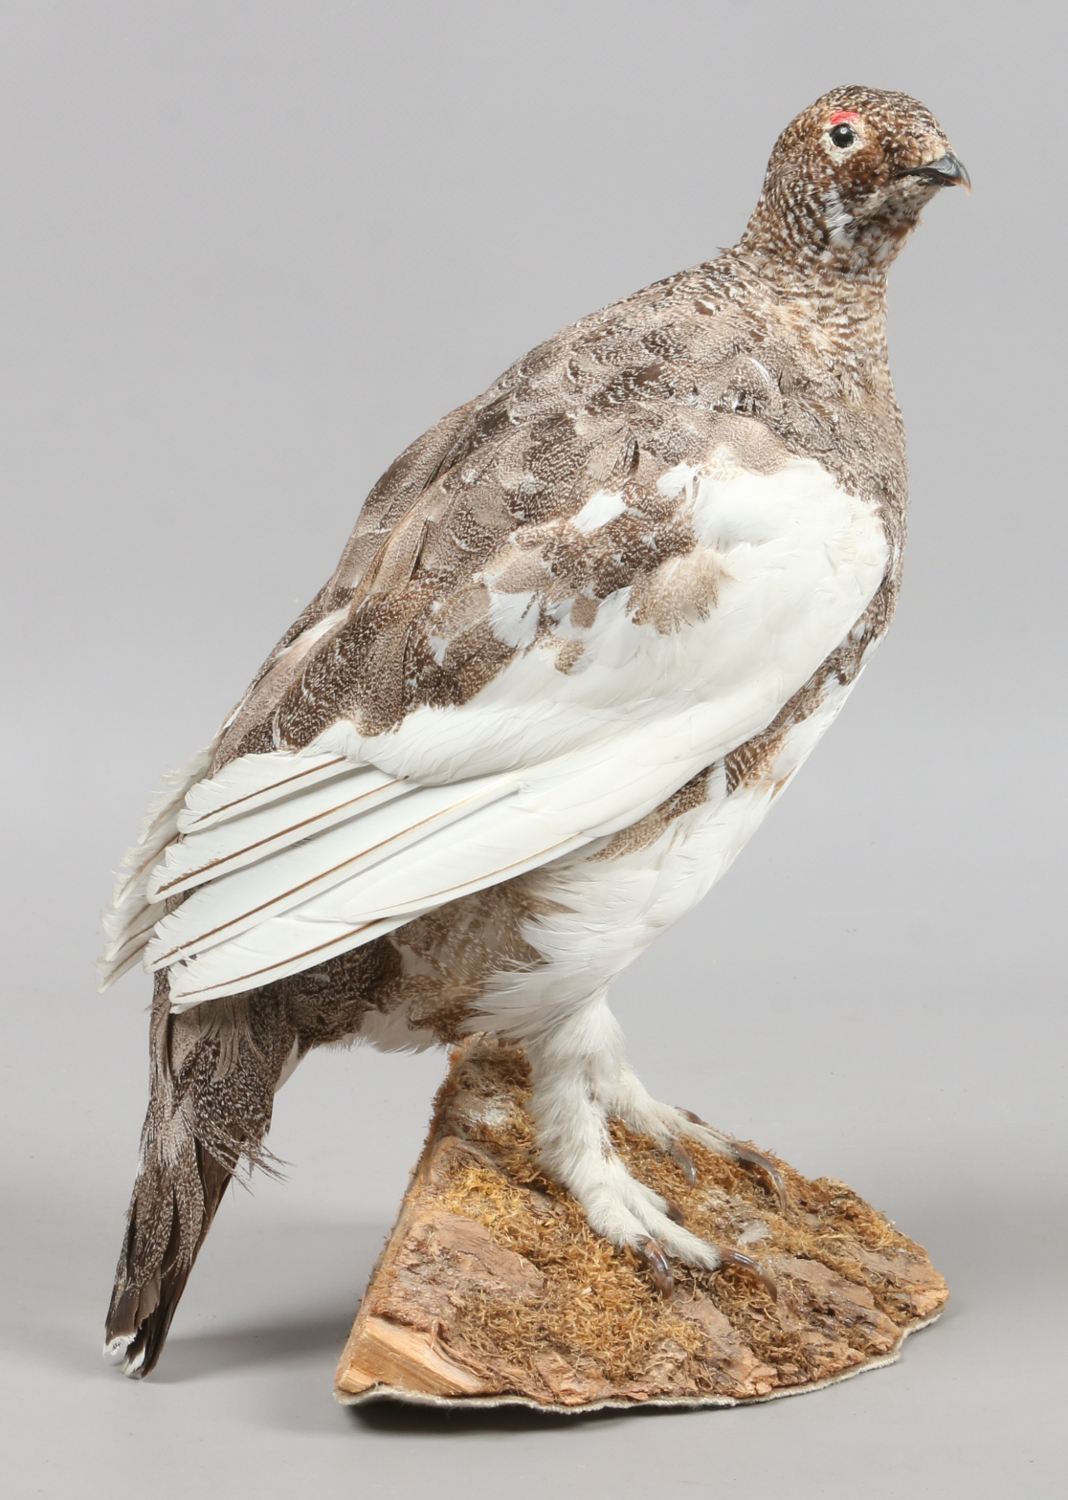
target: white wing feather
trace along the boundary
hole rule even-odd
[[[356,816],[350,822],[236,872],[208,882],[157,924],[157,935],[146,955],[147,966],[160,968],[186,954],[219,944],[331,889],[460,820],[485,803],[499,800],[515,787],[518,778],[514,775],[474,779],[453,785],[411,788],[403,798]]]
[[[314,784],[297,793],[290,791],[270,805],[259,800],[254,810],[220,821],[195,825],[200,830],[185,834],[180,842],[171,844],[148,880],[147,893],[149,900],[163,900],[265,858],[326,831],[337,824],[350,821],[407,793],[409,784],[369,766],[348,764],[347,774]]]
[[[106,989],[134,964],[151,936],[155,923],[165,913],[162,904],[151,902],[147,895],[148,880],[160,854],[177,835],[180,812],[188,796],[209,771],[218,742],[218,737],[175,773],[164,773],[160,779],[160,789],[150,801],[137,829],[137,841],[121,859],[119,875],[109,905],[102,915],[102,923],[108,942],[96,965],[100,990]]]
[[[214,776],[191,787],[178,818],[178,832],[186,835],[238,816],[325,781],[352,774],[353,766],[343,755],[329,754],[318,756],[304,754],[296,762],[291,752],[275,752],[237,759],[228,763]]]

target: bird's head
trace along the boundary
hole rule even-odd
[[[783,131],[772,152],[761,196],[741,245],[784,262],[802,262],[859,275],[882,274],[918,221],[923,207],[940,188],[954,184],[971,188],[968,175],[934,116],[919,102],[905,94],[854,86],[831,90],[803,112]]]

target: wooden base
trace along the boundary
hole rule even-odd
[[[675,1263],[676,1290],[665,1300],[632,1253],[616,1250],[591,1232],[577,1203],[538,1172],[528,1112],[529,1077],[523,1053],[476,1037],[456,1051],[397,1222],[377,1265],[338,1368],[335,1395],[345,1404],[386,1397],[442,1405],[523,1404],[546,1410],[576,1411],[634,1405],[733,1405],[806,1391],[896,1359],[906,1335],[938,1317],[949,1293],[924,1252],[842,1183],[825,1177],[811,1182],[780,1161],[789,1201],[784,1213],[765,1173],[687,1144],[698,1171],[697,1185],[688,1186],[679,1166],[648,1139],[614,1127],[615,1144],[632,1173],[679,1206],[694,1233],[752,1256],[776,1278],[777,1298],[745,1271],[696,1272]]]

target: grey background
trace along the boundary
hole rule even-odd
[[[10,0],[0,5],[0,466],[4,489],[5,992],[2,1006],[4,1318],[0,1408],[7,1494],[31,1496],[559,1495],[1046,1496],[1062,1492],[1064,1381],[1063,667],[1064,7],[660,0],[354,4],[317,0]],[[288,1182],[230,1196],[198,1266],[156,1378],[134,1386],[100,1363],[98,1345],[144,1103],[147,980],[134,974],[103,1000],[91,989],[97,908],[156,776],[206,741],[270,645],[331,569],[364,492],[404,444],[558,325],[731,242],[744,227],[775,134],[826,87],[855,81],[910,90],[937,111],[977,186],[936,202],[892,277],[891,351],[912,445],[913,514],[906,588],[897,624],[839,724],[722,888],[629,972],[614,994],[635,1061],[652,1090],[780,1151],[806,1173],[843,1176],[927,1246],[955,1294],[943,1322],[909,1343],[900,1364],[819,1394],[740,1411],[575,1420],[345,1412],[330,1401],[332,1367],[419,1144],[442,1059],[331,1053],[310,1058],[281,1095],[271,1146],[292,1165]]]

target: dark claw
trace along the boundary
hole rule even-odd
[[[647,1237],[641,1237],[635,1242],[634,1249],[643,1262],[652,1280],[665,1299],[670,1299],[674,1293],[674,1282],[668,1260],[654,1239]]]
[[[762,1154],[750,1148],[735,1144],[733,1148],[737,1159],[742,1162],[756,1166],[763,1170],[772,1182],[778,1199],[781,1211],[785,1213],[788,1208],[788,1202],[785,1183],[781,1173],[775,1163]]]
[[[672,1142],[666,1149],[668,1154],[680,1168],[686,1181],[689,1186],[694,1186],[697,1181],[697,1171],[691,1156],[676,1142]]]
[[[735,1142],[728,1137],[723,1136],[724,1144],[729,1147],[736,1160],[761,1168],[771,1180],[781,1209],[785,1214],[789,1206],[784,1179],[777,1166],[765,1155]],[[711,1131],[716,1135],[721,1134],[694,1113],[685,1109],[680,1109],[680,1113],[691,1122]]]
[[[670,1200],[666,1200],[666,1216],[675,1223],[681,1226],[685,1227],[685,1219],[681,1208],[676,1204]]]
[[[725,1265],[734,1265],[756,1277],[767,1290],[773,1301],[777,1301],[778,1289],[774,1278],[755,1261],[743,1253],[729,1249],[720,1249],[721,1263]]]

